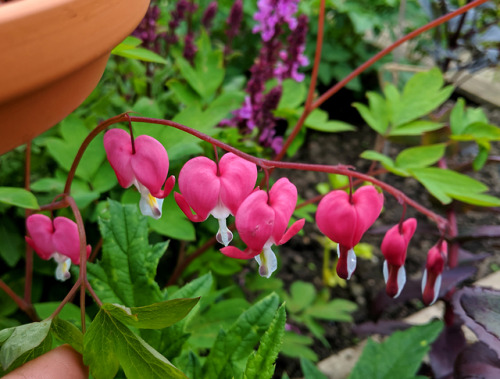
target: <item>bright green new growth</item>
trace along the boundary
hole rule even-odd
[[[370,339],[368,341],[359,360],[348,379],[363,379],[367,378],[378,379],[409,378],[413,378],[421,364],[422,359],[429,352],[432,342],[439,336],[444,324],[440,321],[436,321],[425,325],[420,326],[416,326],[404,331],[399,331],[394,333],[382,343],[377,343]]]

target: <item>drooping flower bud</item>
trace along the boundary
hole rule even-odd
[[[442,280],[442,275],[447,257],[447,249],[448,249],[446,241],[441,241],[441,242],[432,247],[428,252],[426,264],[422,280],[422,287],[423,301],[425,305],[431,305],[438,299]]]
[[[80,242],[77,225],[74,221],[64,217],[56,217],[53,221],[47,216],[40,214],[34,214],[27,218],[26,223],[29,236],[24,237],[26,241],[42,259],[47,260],[52,258],[58,263],[55,275],[57,280],[64,281],[70,277],[69,269],[72,263],[78,265],[80,264]],[[88,244],[86,248],[87,258],[90,254],[92,248]]]
[[[406,257],[408,245],[416,229],[417,223],[416,218],[409,218],[400,225],[396,225],[387,231],[381,245],[381,250],[385,258],[383,268],[383,272],[386,285],[386,293],[390,296],[394,298],[399,296],[406,282],[406,274],[404,264]]]
[[[184,165],[179,174],[179,188],[181,193],[175,193],[175,200],[180,208],[189,219],[194,222],[204,222],[210,214],[219,220],[219,231],[217,235],[217,240],[226,246],[232,241],[232,234],[226,225],[226,219],[230,214],[235,215],[241,203],[254,189],[257,178],[257,169],[256,165],[231,153],[226,153],[217,163],[205,157],[197,157],[190,160]],[[195,213],[191,213],[191,208]]]
[[[303,228],[305,219],[298,220],[287,230],[288,224],[295,208],[297,200],[297,189],[287,178],[280,178],[273,186],[268,193],[262,190],[258,190],[249,195],[242,203],[236,215],[236,227],[242,240],[248,247],[243,251],[233,246],[229,246],[221,249],[222,254],[230,257],[240,259],[248,259],[255,258],[259,265],[259,272],[261,276],[269,278],[277,267],[277,259],[271,248],[273,244],[280,245],[285,243]]]
[[[364,233],[368,230],[378,217],[383,207],[383,194],[378,192],[373,186],[363,186],[354,192],[351,196],[345,192],[340,190],[336,190],[331,192],[324,197],[319,204],[316,215],[316,221],[320,231],[333,241],[338,243],[337,250],[339,260],[337,266],[337,274],[344,279],[349,279],[356,268],[356,257],[353,249],[360,241]]]
[[[133,149],[130,135],[125,131],[121,129],[110,129],[104,136],[104,145],[108,160],[116,175],[121,186],[127,188],[133,184],[141,194],[140,207],[142,214],[158,219],[161,215],[163,200],[171,191],[175,183],[175,178],[172,176],[167,179],[169,164],[168,155],[162,144],[152,137],[145,135],[138,136],[134,141],[135,153]]]

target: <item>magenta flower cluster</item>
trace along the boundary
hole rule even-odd
[[[220,226],[215,239],[224,246],[220,251],[226,256],[238,259],[254,259],[258,262],[260,276],[269,277],[277,268],[277,260],[271,246],[285,244],[304,227],[305,219],[299,219],[289,226],[297,201],[297,189],[287,178],[281,178],[267,191],[256,188],[257,168],[255,164],[232,153],[226,153],[220,160],[214,161],[202,156],[190,159],[182,168],[179,175],[179,192],[174,194],[176,203],[185,215],[193,222],[203,222],[211,215],[218,220]],[[141,195],[140,208],[142,214],[156,218],[160,217],[163,200],[173,189],[176,179],[172,176],[167,178],[169,163],[167,152],[161,143],[150,136],[142,135],[134,139],[125,130],[111,129],[104,135],[104,145],[108,159],[122,187],[127,188],[134,185]],[[341,278],[350,279],[356,268],[356,257],[354,248],[379,216],[384,203],[384,197],[375,187],[367,185],[359,188],[352,194],[339,190],[332,191],[321,200],[317,208],[316,222],[320,231],[337,244],[337,273]],[[67,218],[57,217],[53,221],[47,216],[36,214],[27,218],[28,242],[43,260],[53,258],[58,263],[56,278],[63,281],[69,277],[69,265],[80,263],[80,242],[76,224]],[[404,265],[408,246],[418,224],[414,218],[410,218],[389,229],[382,242],[381,249],[385,258],[383,269],[387,294],[392,297],[399,296],[406,282]],[[441,241],[429,251],[422,281],[423,302],[431,305],[439,297],[441,278],[447,255],[446,241]],[[244,250],[229,245],[234,237],[225,220],[231,215],[235,217],[235,225],[241,239],[247,245]],[[87,255],[91,252],[88,245]]]

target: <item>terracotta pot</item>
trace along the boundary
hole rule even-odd
[[[79,106],[95,87],[101,77],[112,49],[134,30],[144,15],[151,0],[19,0],[0,5],[0,154],[26,142],[53,126]]]

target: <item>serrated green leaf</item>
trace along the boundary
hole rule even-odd
[[[234,377],[239,378],[245,367],[248,357],[264,332],[269,328],[279,303],[279,297],[273,293],[258,302],[242,314],[229,330],[225,332],[221,330],[207,358],[203,367],[203,373],[205,377],[212,377],[216,378],[225,377]]]
[[[148,244],[148,226],[146,218],[139,213],[135,205],[124,205],[109,199],[109,219],[99,218],[99,224],[103,241],[102,259],[96,263],[88,263],[88,268],[89,279],[93,287],[103,302],[123,304],[127,306],[140,306],[159,302],[164,300],[159,287],[155,280],[156,270],[160,257],[164,254],[169,242],[160,243],[152,246]]]
[[[51,338],[49,333],[51,325],[51,320],[47,320],[40,322],[36,322],[19,326],[2,332],[1,340],[4,335],[11,334],[3,343],[0,349],[0,363],[5,371],[16,361],[23,356],[29,356],[32,358],[42,354],[47,351],[47,347],[44,341],[49,340],[51,346]],[[43,349],[37,349],[40,345]]]
[[[382,343],[378,344],[369,339],[364,349],[362,354],[348,379],[363,379],[367,378],[380,379],[407,378],[414,377],[421,364],[422,359],[430,349],[432,342],[439,336],[444,324],[440,321],[436,321],[425,325],[419,326],[415,326],[405,331],[399,331],[394,333],[386,340]]]
[[[437,130],[443,127],[444,124],[436,122],[424,120],[417,120],[401,125],[400,125],[395,128],[391,130],[388,136],[411,136],[420,135],[426,132]]]
[[[432,167],[409,170],[414,177],[427,188],[428,191],[444,204],[450,203],[453,198],[470,204],[482,206],[497,206],[500,200],[495,197],[483,194],[483,192],[487,191],[488,187],[482,183],[468,176],[449,170]]]
[[[201,372],[201,364],[199,359],[197,355],[191,351],[185,351],[181,356],[174,361],[175,365],[190,379],[202,379]]]
[[[357,305],[350,301],[342,299],[335,299],[327,303],[316,303],[309,307],[305,310],[304,315],[310,316],[318,319],[336,321],[350,322],[353,320],[351,314],[353,312],[357,309]]]
[[[193,298],[191,299],[178,299],[165,301],[140,307],[126,307],[118,305],[106,303],[102,305],[102,309],[106,310],[111,315],[123,323],[129,326],[141,329],[162,329],[172,325],[183,319],[199,301],[199,298]]]
[[[437,144],[433,145],[419,146],[406,149],[399,153],[395,161],[396,167],[404,169],[415,168],[421,168],[429,166],[439,161],[444,154],[446,148],[446,144]]]
[[[179,101],[185,105],[192,105],[199,106],[201,99],[199,95],[189,86],[186,84],[181,82],[176,79],[171,79],[166,82],[167,87],[173,92]]]
[[[278,310],[268,329],[261,338],[259,347],[257,351],[252,353],[247,362],[244,377],[246,379],[272,378],[275,368],[274,363],[280,350],[285,330],[286,316],[284,305],[282,305]]]
[[[176,368],[165,358],[139,337],[134,334],[124,325],[105,310],[101,309],[88,329],[84,337],[84,351],[83,358],[85,364],[90,366],[90,373],[97,379],[114,377],[121,366],[127,378],[187,378],[184,374]]]
[[[51,328],[51,332],[60,340],[70,345],[77,351],[82,354],[83,352],[83,334],[75,325],[70,322],[61,319],[56,316],[52,321]]]
[[[0,187],[0,202],[2,203],[16,206],[29,209],[39,209],[39,205],[35,196],[29,191],[23,188],[9,187]]]
[[[328,379],[328,377],[321,372],[312,361],[309,360],[302,357],[300,359],[300,363],[302,372],[304,375],[304,379]]]

